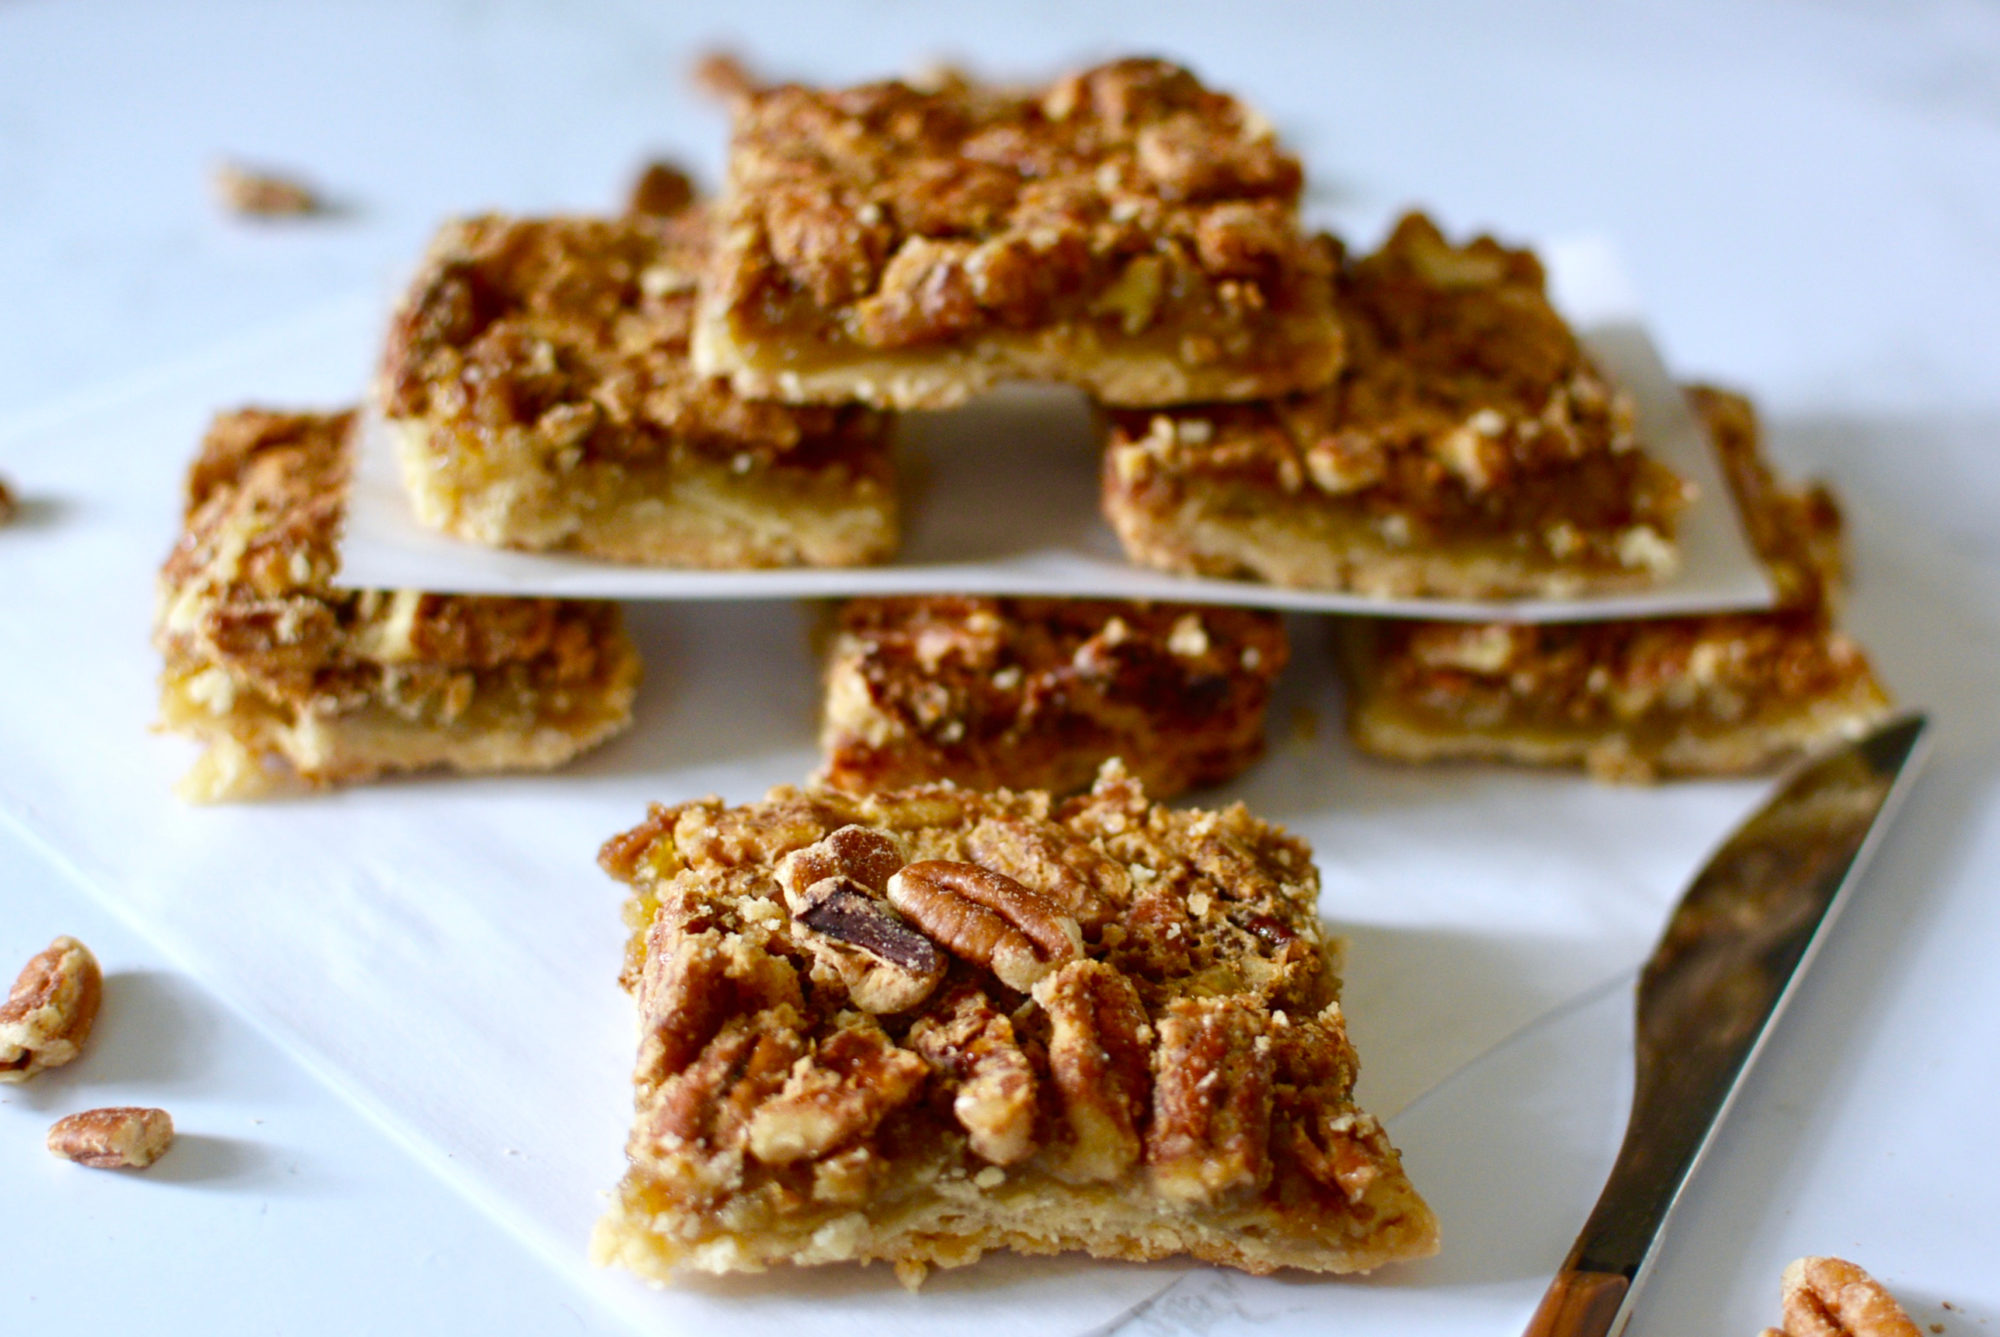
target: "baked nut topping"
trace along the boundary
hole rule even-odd
[[[887,81],[844,90],[754,85],[737,71],[728,90],[735,120],[720,245],[706,277],[693,354],[702,370],[730,374],[739,392],[800,402],[860,401],[895,407],[947,407],[1004,378],[1054,379],[1081,385],[1105,403],[1154,404],[1257,397],[1324,385],[1340,366],[1341,336],[1330,305],[1328,254],[1296,225],[1301,169],[1254,112],[1162,60],[1124,60],[1071,75],[1038,94],[977,84],[950,70],[923,85]]]
[[[1326,390],[1254,403],[1115,414],[1102,484],[1106,513],[1133,561],[1159,569],[1392,596],[1558,595],[1644,585],[1676,569],[1675,524],[1688,495],[1683,481],[1652,459],[1635,438],[1630,398],[1607,383],[1546,296],[1542,266],[1532,254],[1483,237],[1455,247],[1421,214],[1405,217],[1379,251],[1340,266],[1340,303],[1349,333],[1349,363],[1339,380]]]
[[[858,564],[888,557],[896,544],[896,502],[887,417],[850,406],[798,409],[744,399],[688,365],[688,341],[697,281],[711,248],[711,216],[673,169],[658,165],[645,176],[627,214],[618,219],[477,217],[448,223],[436,237],[392,325],[378,386],[379,409],[397,446],[417,516],[424,524],[482,544],[537,550],[571,550],[615,561],[712,568]]]
[[[192,735],[208,748],[181,788],[192,799],[251,798],[297,781],[316,786],[371,778],[387,772],[439,767],[479,772],[554,767],[626,726],[640,668],[616,605],[598,601],[471,597],[335,588],[354,413],[308,414],[245,409],[216,418],[188,475],[182,535],[161,570],[154,640],[164,657],[161,716],[166,727]]]
[[[1776,765],[1826,740],[1858,732],[1890,707],[1862,649],[1834,623],[1841,574],[1839,510],[1825,487],[1791,488],[1775,478],[1762,460],[1754,411],[1741,395],[1693,386],[1689,399],[1711,436],[1753,540],[1779,591],[1780,606],[1768,612],[1544,625],[1387,621],[1356,622],[1343,628],[1351,729],[1363,749],[1408,760],[1488,755],[1527,762],[1582,764],[1600,779],[1643,780],[1667,774],[1736,774]]]
[[[1083,789],[1105,759],[1120,757],[1158,798],[1233,778],[1262,754],[1269,693],[1289,654],[1281,617],[1259,610],[1098,600],[932,596],[852,600],[843,606],[828,662],[821,738],[826,782],[850,790],[893,788],[942,779],[977,788]]]
[[[652,809],[642,824],[604,844],[601,864],[631,888],[632,985],[642,1023],[628,1173],[596,1240],[597,1255],[662,1281],[684,1271],[756,1271],[780,1262],[890,1261],[908,1279],[1003,1248],[1145,1260],[1181,1253],[1249,1269],[1361,1270],[1435,1250],[1435,1225],[1380,1127],[1352,1104],[1354,1069],[1329,948],[1316,916],[1317,879],[1306,847],[1241,810],[1174,811],[1155,805],[1115,762],[1087,796],[972,791],[941,784],[860,796],[829,789],[775,789],[764,801],[731,808],[717,799]],[[899,995],[877,987],[895,971],[909,986]]]
[[[1859,1267],[1839,1258],[1805,1257],[1788,1264],[1781,1278],[1784,1327],[1777,1337],[1919,1337],[1918,1327],[1890,1294]]]
[[[102,977],[99,965],[87,947],[75,938],[59,937],[24,966],[0,1007],[0,1082],[20,1083],[48,1068],[63,1066],[78,1057],[92,1030],[102,999]]]
[[[109,1107],[72,1114],[52,1125],[47,1136],[47,1149],[59,1157],[94,1169],[144,1168],[155,1162],[171,1145],[175,1133],[171,1116],[164,1109],[137,1107]]]

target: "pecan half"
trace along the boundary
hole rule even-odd
[[[1057,1173],[1074,1183],[1118,1179],[1138,1161],[1141,1150],[1139,1129],[1143,1121],[1151,1078],[1149,1055],[1154,1032],[1135,987],[1125,975],[1103,961],[1081,960],[1066,964],[1037,985],[1033,996],[1052,1022],[1047,1058],[1072,1141]]]
[[[1838,1258],[1806,1257],[1787,1265],[1781,1279],[1785,1337],[1918,1337],[1918,1328],[1892,1296],[1857,1265]]]
[[[699,1055],[730,1018],[781,1005],[803,1006],[803,998],[796,971],[789,961],[757,943],[711,928],[689,931],[698,917],[686,907],[670,902],[662,906],[648,932],[647,958],[638,993],[642,1038],[634,1080],[645,1089],[682,1070]]]
[[[795,1061],[806,1053],[801,1014],[788,1006],[730,1019],[692,1062],[662,1083],[635,1125],[634,1150],[655,1154],[691,1146],[713,1153],[741,1148],[746,1139],[749,1120],[758,1106],[781,1090]]]
[[[920,1056],[896,1046],[873,1020],[860,1013],[847,1013],[839,1030],[819,1044],[817,1052],[796,1064],[783,1089],[754,1112],[748,1126],[748,1148],[760,1161],[775,1165],[820,1157],[867,1136],[894,1110],[916,1098],[931,1068]]]
[[[1008,876],[1047,895],[1089,931],[1115,918],[1119,907],[1130,899],[1131,879],[1124,867],[1086,842],[1073,838],[1050,823],[1011,818],[991,818],[982,821],[966,836],[966,847],[974,862]]]
[[[1006,875],[973,863],[936,860],[909,864],[888,881],[888,900],[952,953],[990,969],[1006,985],[1026,992],[1055,966],[1081,955],[1084,943],[1077,922],[1049,898]]]
[[[909,1032],[908,1044],[943,1073],[954,1089],[952,1109],[975,1154],[994,1164],[1007,1165],[1023,1160],[1035,1151],[1036,1081],[1033,1067],[1016,1040],[1010,1019],[996,1011],[982,992],[966,988],[949,999],[941,1013],[922,1018]]]
[[[1236,1193],[1262,1187],[1270,1178],[1269,1135],[1273,1097],[1273,1060],[1258,1012],[1232,999],[1176,999],[1158,1025],[1160,1041],[1154,1055],[1154,1096],[1146,1152],[1156,1190],[1165,1198],[1192,1203],[1213,1202]]]
[[[68,1064],[78,1056],[93,1027],[102,999],[102,973],[93,955],[81,942],[63,935],[25,964],[0,1011],[0,1082],[21,1082],[45,1069]]]
[[[171,1116],[163,1109],[136,1107],[112,1107],[85,1111],[62,1118],[48,1130],[47,1147],[56,1156],[93,1168],[146,1168],[169,1148],[175,1134]]]
[[[855,1005],[870,1013],[887,1014],[904,1011],[924,1001],[942,979],[949,963],[934,943],[848,877],[830,877],[810,887],[794,920],[810,932],[803,937],[818,961],[840,977]]]

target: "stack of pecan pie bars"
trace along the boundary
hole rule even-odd
[[[468,219],[441,231],[395,319],[373,403],[359,416],[238,412],[219,420],[189,480],[187,532],[163,574],[166,719],[212,744],[191,789],[212,798],[436,765],[476,770],[552,767],[627,723],[638,664],[611,605],[332,589],[354,434],[387,434],[422,522],[475,543],[680,567],[847,566],[891,558],[899,529],[893,414],[955,406],[1005,380],[1075,385],[1103,410],[1103,512],[1134,563],[1172,572],[1391,596],[1558,597],[1640,588],[1675,570],[1686,486],[1636,439],[1633,410],[1549,303],[1537,258],[1484,237],[1459,245],[1414,214],[1365,256],[1300,225],[1301,166],[1253,111],[1168,63],[1127,59],[1026,91],[943,76],[845,89],[737,85],[728,185],[713,203],[657,168],[620,218]],[[1345,1272],[1432,1253],[1438,1230],[1379,1123],[1352,1102],[1356,1071],[1309,849],[1243,810],[1166,809],[1158,800],[1234,777],[1260,754],[1271,686],[1289,657],[1283,621],[1251,609],[944,595],[848,601],[831,631],[819,776],[754,803],[658,806],[600,855],[631,891],[627,975],[642,1020],[630,1165],[597,1250],[648,1277],[883,1259],[909,1281],[997,1248]],[[1747,402],[1689,391],[1783,600],[1774,612],[1551,627],[1349,619],[1338,631],[1357,742],[1382,756],[1582,763],[1601,776],[1728,772],[1760,766],[1880,714],[1887,702],[1858,649],[1832,627],[1840,579],[1838,514],[1824,490],[1787,490],[1765,468]]]

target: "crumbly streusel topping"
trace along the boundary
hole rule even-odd
[[[1561,522],[1586,530],[1623,529],[1641,523],[1667,535],[1685,498],[1681,482],[1637,447],[1630,398],[1606,383],[1548,298],[1537,257],[1482,236],[1460,247],[1448,242],[1429,219],[1414,213],[1403,219],[1379,251],[1343,265],[1339,302],[1348,327],[1349,365],[1328,390],[1256,404],[1116,415],[1116,447],[1139,447],[1172,472],[1240,477],[1292,494],[1315,492],[1379,515],[1395,515],[1448,536],[1469,527],[1540,533]]]
[[[713,284],[736,321],[769,331],[806,331],[884,351],[944,342],[985,331],[1032,330],[1059,320],[1094,319],[1134,336],[1158,325],[1178,331],[1199,318],[1243,326],[1323,298],[1329,256],[1299,233],[1295,217],[1302,170],[1257,114],[1170,63],[1132,58],[1077,73],[1036,94],[982,86],[950,73],[928,88],[892,81],[833,91],[789,85],[745,89],[737,99],[728,212],[729,243],[719,256]]]
[[[1091,794],[1060,804],[1038,793],[983,793],[938,785],[865,797],[780,787],[762,802],[732,808],[715,799],[652,810],[643,824],[604,845],[602,866],[634,888],[629,984],[637,991],[642,1030],[631,1190],[662,1232],[753,1231],[924,1189],[894,1176],[921,1162],[931,1179],[976,1177],[989,1166],[1035,1167],[1067,1182],[1141,1185],[1170,1209],[1259,1200],[1284,1213],[1346,1212],[1395,1160],[1378,1124],[1350,1104],[1354,1065],[1316,912],[1317,877],[1305,845],[1242,810],[1174,811],[1153,804],[1114,763]]]
[[[1261,737],[1261,720],[1272,684],[1289,655],[1282,617],[1260,610],[1100,600],[933,596],[903,599],[856,599],[843,606],[832,658],[833,672],[854,675],[866,694],[870,720],[839,720],[831,702],[828,725],[885,729],[894,735],[872,747],[866,736],[829,739],[829,781],[845,788],[875,788],[922,779],[953,778],[965,783],[998,770],[1011,755],[1028,767],[1044,749],[1094,751],[1100,761],[1109,742],[1163,751],[1182,785],[1220,779],[1201,764],[1202,747],[1212,746],[1216,764],[1232,773],[1248,759],[1243,739]],[[1147,772],[1150,759],[1125,752],[1127,765]],[[1087,771],[1072,783],[1088,784]]]
[[[598,678],[615,637],[616,606],[588,601],[476,597],[334,589],[338,534],[345,508],[353,412],[309,414],[243,409],[217,417],[188,476],[182,535],[163,566],[156,639],[171,664],[213,664],[273,699],[327,711],[381,696],[434,711],[441,699],[464,693],[463,674],[518,664],[549,684],[586,684]]]
[[[1448,703],[1454,714],[1477,709],[1481,699],[1563,724],[1635,719],[1662,707],[1685,708],[1700,703],[1724,716],[1749,717],[1768,704],[1812,700],[1870,675],[1861,648],[1832,629],[1829,600],[1839,584],[1841,520],[1832,496],[1822,485],[1791,489],[1778,481],[1762,458],[1754,410],[1740,394],[1692,386],[1689,398],[1718,452],[1754,542],[1780,588],[1780,608],[1767,612],[1536,626],[1437,622],[1382,622],[1376,634],[1385,688],[1399,696]]]
[[[466,433],[474,444],[525,431],[552,455],[650,465],[692,451],[709,457],[807,467],[879,453],[887,422],[881,413],[857,407],[798,408],[741,399],[721,380],[698,376],[688,363],[688,340],[698,274],[710,249],[711,217],[698,205],[660,216],[638,207],[622,219],[516,219],[488,216],[449,223],[436,238],[391,330],[382,376],[383,409],[389,416],[419,418]],[[654,174],[654,196],[673,187]]]

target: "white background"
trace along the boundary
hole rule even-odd
[[[1748,1332],[1775,1317],[1776,1272],[1800,1252],[1844,1252],[1893,1282],[1921,1320],[1970,1334],[2000,1315],[2000,1172],[1990,1146],[2000,1075],[2000,992],[1988,967],[2000,928],[1994,651],[2000,648],[2000,390],[1993,353],[2000,300],[2000,11],[1982,4],[1683,4],[1657,14],[1582,5],[1437,6],[761,5],[705,15],[691,6],[100,4],[0,0],[0,473],[38,500],[10,446],[185,381],[207,348],[395,284],[440,216],[483,206],[523,211],[609,207],[643,155],[668,151],[719,177],[721,123],[680,77],[696,50],[731,42],[771,71],[842,82],[953,54],[1011,74],[1133,49],[1167,52],[1259,102],[1306,157],[1319,216],[1364,239],[1405,203],[1519,235],[1606,233],[1626,256],[1670,366],[1749,388],[1768,412],[1779,457],[1834,478],[1858,520],[1857,624],[1901,696],[1937,711],[1941,755],[1756,1074],[1673,1235],[1634,1332]],[[352,1109],[180,963],[104,910],[118,889],[82,886],[32,841],[36,797],[14,788],[0,834],[0,971],[65,931],[95,943],[113,975],[101,1045],[76,1068],[0,1096],[0,1331],[144,1325],[157,1332],[612,1332],[654,1326],[609,1283],[579,1285],[460,1198],[434,1164]],[[1522,1112],[1586,1064],[1616,1065],[1625,1002],[1613,987],[1525,1032],[1392,1125],[1444,1218],[1457,1284],[1439,1288],[1429,1329],[1509,1332],[1592,1196],[1620,1116],[1615,1102],[1544,1102],[1576,1155],[1524,1184],[1504,1144],[1439,1143],[1439,1109],[1486,1101]],[[40,1132],[68,1107],[127,1100],[169,1103],[190,1137],[148,1177],[92,1176],[46,1158]],[[1135,1320],[1160,1334],[1329,1323],[1324,1298],[1199,1274]],[[339,217],[286,226],[227,220],[207,198],[207,168],[224,154],[305,171],[348,207]],[[40,564],[58,559],[68,497],[45,497],[1,541],[0,614],[12,656],[70,632],[60,617],[21,626]],[[1447,831],[1456,787],[1385,773],[1366,784]],[[1371,888],[1342,883],[1345,852],[1321,847],[1336,907],[1359,914]],[[1340,1303],[1359,1310],[1406,1284],[1387,1274]],[[1476,940],[1451,949],[1467,974],[1485,959]],[[1340,828],[1366,845],[1365,811]],[[1693,865],[1642,875],[1671,885]],[[1324,765],[1353,765],[1328,741]]]

